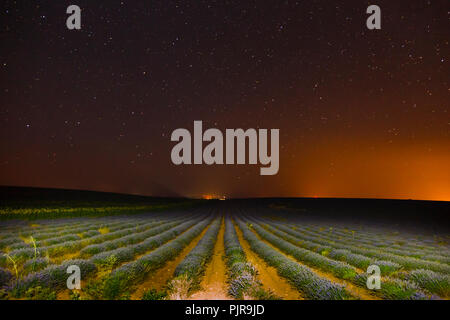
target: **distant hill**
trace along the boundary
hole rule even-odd
[[[0,186],[0,219],[9,219],[24,218],[28,219],[47,218],[73,217],[143,213],[158,210],[164,210],[192,205],[196,201],[185,198],[166,198],[104,192],[45,188],[23,187]]]
[[[65,189],[47,188],[24,187],[0,186],[0,206],[11,205],[15,205],[38,204],[42,205],[46,203],[50,203],[54,204],[58,202],[62,202],[75,205],[81,203],[108,203],[113,204],[124,203],[144,204],[164,202],[184,201],[187,199],[179,198],[174,198],[156,197],[135,195],[94,191]]]

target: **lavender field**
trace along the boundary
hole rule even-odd
[[[399,231],[372,226],[356,225],[297,217],[279,208],[268,207],[262,208],[227,206],[221,200],[204,206],[138,214],[77,218],[0,221],[0,295],[1,299],[136,299],[140,300],[179,299],[260,299],[321,300],[361,299],[365,300],[446,299],[450,298],[450,249],[447,237]],[[69,266],[77,266],[81,272],[79,288],[68,288]],[[368,288],[368,280],[372,274],[367,272],[370,266],[376,266],[381,273],[380,288]]]

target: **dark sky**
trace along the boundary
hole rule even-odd
[[[450,200],[450,90],[449,77],[450,1],[443,0],[314,1],[200,1],[2,1],[0,16],[1,35],[0,68],[0,184],[88,189],[158,195],[174,194],[194,196],[210,193],[231,196],[292,196],[404,198]],[[179,127],[193,130],[193,120],[203,120],[204,127],[231,128],[280,128],[280,170],[276,176],[259,176],[259,165],[174,166],[170,159],[172,131]],[[380,5],[382,13],[382,30],[371,31],[366,28],[366,9],[369,4]],[[67,30],[65,10],[72,3],[82,8],[82,28],[78,31]]]

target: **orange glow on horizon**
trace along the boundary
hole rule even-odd
[[[290,163],[287,172],[297,172],[286,179],[287,188],[295,188],[295,196],[303,197],[338,198],[408,199],[413,200],[450,201],[450,171],[448,167],[450,160],[450,149],[439,144],[422,146],[397,146],[373,148],[363,147],[346,149],[340,146],[327,146],[313,152],[304,152],[309,155],[304,157],[300,163]]]
[[[212,194],[204,194],[206,195],[202,195],[202,199],[207,200],[226,200],[226,197],[224,196],[220,196]]]

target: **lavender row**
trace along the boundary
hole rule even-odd
[[[354,297],[342,285],[334,283],[326,279],[320,277],[313,272],[307,267],[299,264],[291,260],[284,255],[278,252],[263,242],[259,240],[256,236],[242,220],[236,220],[242,232],[244,237],[249,243],[252,250],[256,253],[270,265],[276,268],[280,276],[284,277],[295,287],[307,297],[316,300],[332,300],[353,299]]]
[[[362,243],[367,247],[377,249],[382,249],[389,252],[401,255],[409,255],[413,257],[422,257],[430,255],[439,256],[440,262],[448,261],[449,254],[449,250],[445,248],[423,246],[411,243],[412,239],[407,239],[386,240],[386,234],[376,235],[357,234],[353,231],[339,231],[339,228],[327,228],[326,232],[323,228],[319,228],[319,231],[306,227],[302,226],[301,229],[306,233],[312,234],[333,240],[337,238],[342,238],[343,241],[354,244],[356,246],[361,246]],[[398,245],[398,241],[402,243],[402,246]]]
[[[229,284],[228,294],[237,299],[243,299],[244,295],[250,296],[254,298],[275,298],[272,294],[267,292],[263,289],[262,284],[257,278],[257,270],[247,259],[246,255],[240,243],[234,226],[230,217],[226,217],[225,222],[225,228],[224,241],[225,253]]]
[[[153,227],[156,222],[151,222],[149,223],[134,227],[124,226],[125,229],[121,229],[114,232],[99,235],[91,237],[90,238],[64,242],[45,247],[38,248],[37,256],[41,256],[47,252],[50,256],[55,255],[61,255],[77,251],[90,244],[100,243],[105,241],[119,238],[133,233],[137,231],[143,231]],[[34,258],[35,254],[34,248],[25,248],[11,251],[9,254],[16,262],[25,262],[26,260]],[[1,255],[0,258],[0,266],[5,266],[7,263],[7,259],[5,255]]]
[[[184,220],[175,220],[177,221],[170,222],[164,221],[157,223],[151,228],[145,231],[132,234],[116,239],[103,242],[99,244],[95,244],[89,245],[80,250],[80,257],[85,258],[103,252],[138,243],[145,240],[147,238],[153,236],[170,229],[182,223]]]
[[[345,237],[342,235],[340,236],[346,239],[340,239],[346,242],[355,246],[361,246],[363,243],[365,247],[369,249],[381,249],[386,252],[402,256],[408,256],[416,258],[420,258],[426,260],[432,260],[447,264],[450,263],[450,258],[448,255],[448,251],[436,248],[430,249],[422,249],[412,246],[405,244],[400,248],[399,247],[395,247],[395,243],[386,242],[384,239],[380,241],[377,239],[370,239],[364,240],[360,238],[353,238],[346,234]],[[330,236],[331,232],[310,231],[317,234],[318,236],[329,239],[336,239],[336,233],[339,234],[333,228],[332,232],[333,236]]]
[[[378,260],[361,255],[356,254],[344,249],[337,249],[327,244],[326,245],[304,239],[294,235],[294,232],[290,232],[290,229],[282,226],[279,226],[277,230],[268,224],[264,224],[263,227],[270,232],[297,246],[319,254],[322,256],[327,256],[339,261],[345,262],[352,266],[365,270],[372,264],[378,264],[383,275],[393,274],[392,273],[401,269],[401,265],[388,261]]]
[[[144,254],[147,252],[159,247],[187,230],[199,221],[199,217],[195,219],[191,219],[157,235],[148,238],[137,244],[124,247],[109,251],[99,253],[91,257],[89,260],[98,265],[103,265],[107,264],[110,266],[116,266],[122,263],[133,260],[137,255]]]
[[[71,265],[76,265],[80,267],[84,279],[88,276],[94,274],[99,270],[98,266],[103,264],[105,261],[114,257],[115,265],[124,262],[132,260],[139,252],[144,252],[156,247],[174,238],[179,234],[190,228],[195,222],[191,221],[165,232],[160,235],[148,239],[147,243],[142,243],[140,247],[122,249],[128,249],[128,255],[115,251],[107,252],[94,256],[89,259],[84,259],[70,260],[58,265],[51,265],[40,271],[30,274],[23,278],[13,282],[8,289],[14,297],[21,297],[29,289],[35,287],[50,288],[56,290],[63,288],[66,284],[67,276],[67,267]]]
[[[314,246],[314,244],[302,239],[302,241],[300,236],[295,236],[297,233],[288,228],[280,226],[279,229],[286,231],[284,239],[299,246],[308,246],[308,244],[313,244],[311,250],[315,250],[324,253],[326,252],[328,256],[334,259],[345,261],[362,269],[367,269],[368,263],[378,265],[383,275],[388,275],[397,270],[400,265],[389,261],[381,261],[374,259],[372,260],[365,256],[351,253],[348,249],[336,249],[329,247],[318,245]],[[407,281],[413,284],[416,284],[415,287],[419,287],[442,297],[448,297],[450,288],[448,275],[428,270],[421,269],[408,272],[397,273],[392,275],[395,278],[399,278]],[[273,228],[268,227],[268,230],[276,234],[283,236],[280,232],[276,232]],[[287,234],[293,235],[295,237],[287,236]]]
[[[178,278],[188,282],[188,292],[197,287],[200,280],[200,276],[204,271],[208,262],[212,255],[221,224],[221,217],[215,219],[202,238],[197,244],[177,266],[174,272],[174,278]]]
[[[129,290],[131,286],[137,283],[150,273],[160,268],[168,261],[174,258],[196,237],[208,226],[213,216],[203,220],[178,237],[162,246],[150,253],[143,256],[137,260],[126,264],[118,268],[114,271],[105,279],[105,283],[103,289],[103,296],[107,299],[118,299],[125,291]]]
[[[122,229],[128,227],[136,226],[138,222],[132,223],[115,222],[112,224],[107,224],[103,223],[88,224],[87,226],[79,227],[75,229],[64,230],[57,233],[45,233],[41,234],[39,233],[35,233],[31,234],[35,240],[45,240],[51,242],[57,243],[59,238],[64,237],[68,235],[73,236],[77,234],[77,233],[81,233],[102,227],[107,227],[110,231],[114,231]],[[23,242],[23,238],[26,238],[22,233],[20,238],[17,234],[8,239],[4,239],[0,241],[0,247],[8,247],[8,249],[13,250],[22,248],[29,247],[29,244]],[[41,245],[45,243],[45,242],[36,241]]]
[[[183,222],[182,221],[178,222],[167,223],[158,227],[152,228],[141,233],[133,234],[118,239],[105,242],[95,246],[89,253],[81,254],[78,256],[85,259],[93,255],[92,261],[96,264],[104,265],[108,263],[109,267],[113,267],[119,264],[133,259],[138,250],[133,247],[121,248],[115,250],[120,244],[124,245],[144,241],[135,247],[149,250],[159,243],[152,236],[158,235],[179,225]],[[35,258],[28,260],[23,264],[22,273],[26,274],[43,269],[50,264],[49,258]],[[105,243],[110,243],[110,245],[101,246]],[[89,246],[82,249],[80,252],[89,247]]]
[[[282,251],[307,264],[331,273],[337,277],[343,279],[350,281],[364,288],[367,287],[366,283],[360,281],[361,275],[356,270],[346,263],[330,259],[322,255],[296,246],[288,241],[288,239],[294,242],[299,242],[294,237],[294,239],[286,233],[271,229],[276,233],[272,234],[265,230],[260,226],[255,224],[254,229],[262,238],[276,246]],[[390,289],[386,291],[382,291],[375,290],[374,293],[386,299],[425,299],[434,298],[429,294],[422,290],[415,284],[411,282],[398,279],[392,279],[384,276],[382,284]],[[380,266],[386,267],[386,262],[379,262]]]
[[[379,249],[369,249],[348,245],[347,242],[336,239],[324,240],[317,237],[311,237],[307,236],[302,232],[287,227],[278,223],[271,223],[279,229],[305,240],[309,240],[327,246],[339,249],[346,249],[354,253],[370,257],[393,262],[399,264],[404,268],[409,270],[418,269],[426,269],[446,274],[450,273],[450,266],[438,262],[422,260],[411,257],[400,256],[384,252]]]

